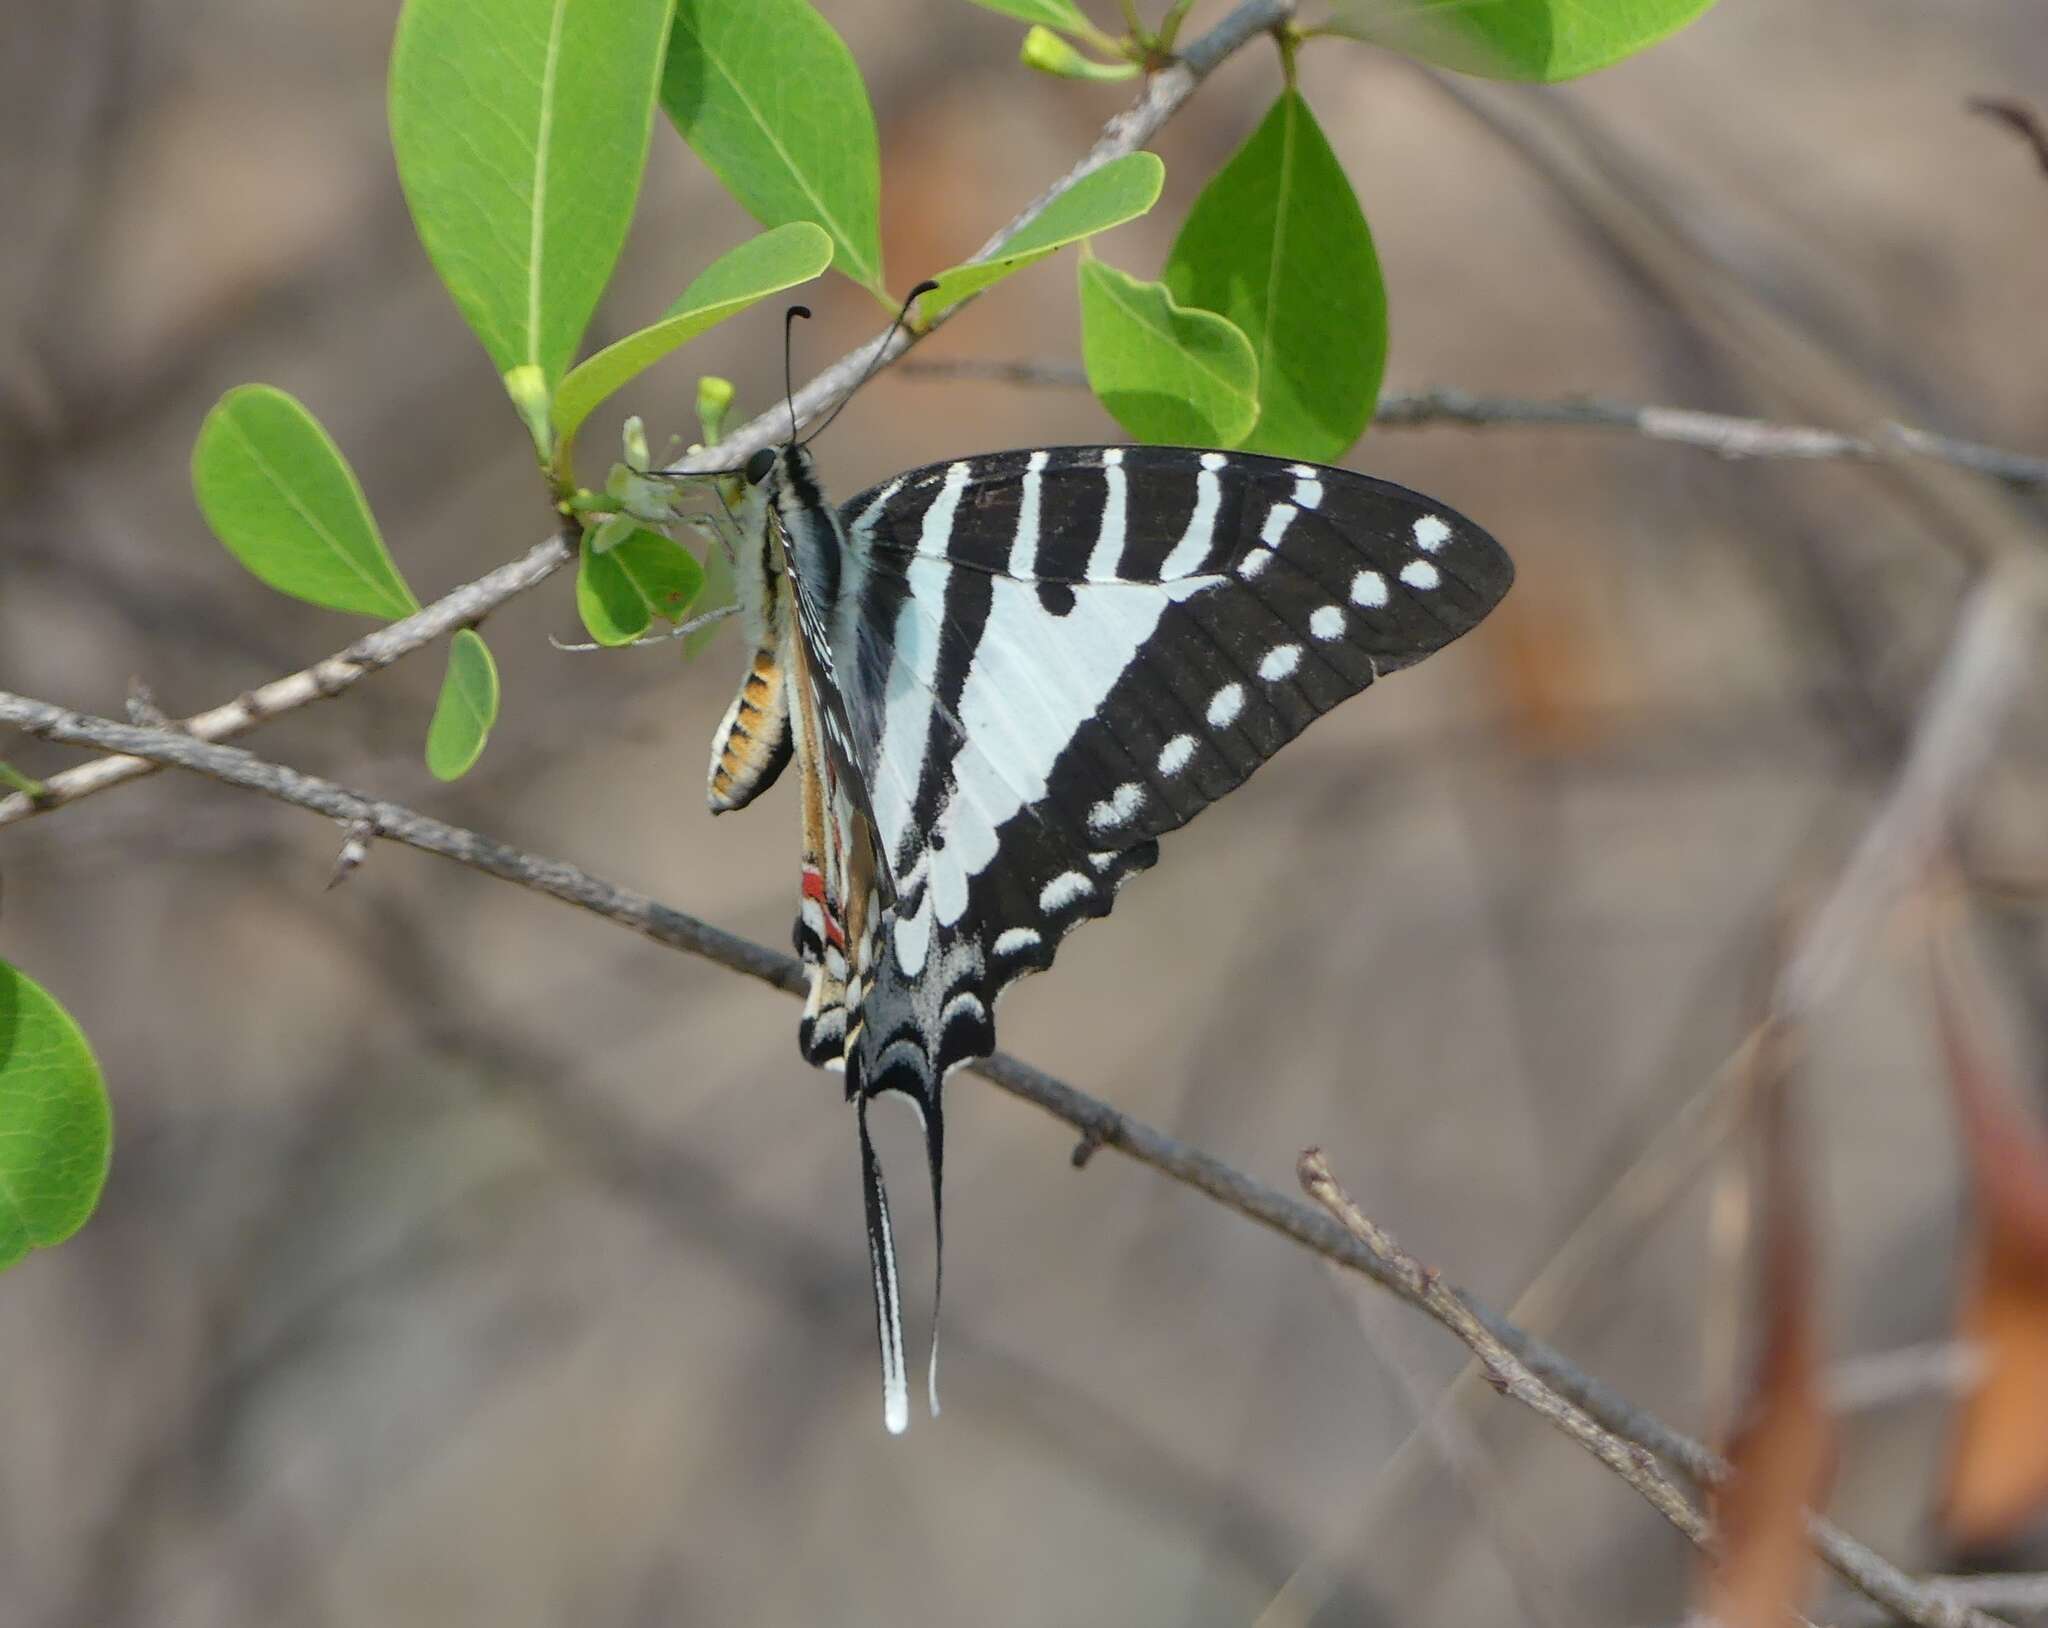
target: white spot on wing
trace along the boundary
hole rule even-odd
[[[1142,805],[1145,790],[1137,781],[1122,783],[1110,797],[1097,803],[1089,812],[1088,823],[1091,830],[1101,832],[1126,823]]]
[[[914,977],[924,966],[930,942],[932,923],[930,904],[928,899],[910,914],[897,917],[894,924],[895,953],[899,965],[905,973]]]
[[[1260,677],[1268,681],[1277,681],[1293,674],[1299,666],[1303,648],[1295,643],[1274,648],[1262,659],[1258,671]]]
[[[1159,772],[1168,776],[1178,774],[1193,759],[1197,744],[1194,735],[1182,733],[1169,740],[1161,751],[1158,761]]]
[[[1107,871],[1120,857],[1116,850],[1090,852],[1089,862],[1093,869],[1099,872]]]
[[[1440,586],[1441,576],[1436,566],[1429,561],[1419,559],[1410,562],[1401,569],[1400,576],[1403,583],[1414,589],[1427,591]]]
[[[1333,604],[1320,607],[1311,616],[1309,625],[1312,635],[1320,641],[1333,641],[1343,636],[1346,626],[1346,615],[1341,607]]]
[[[1251,580],[1261,574],[1273,556],[1269,552],[1255,551],[1247,556],[1238,568],[1238,575],[1245,580]]]
[[[1038,946],[1042,942],[1041,935],[1034,929],[1027,927],[1014,927],[1006,930],[996,938],[992,947],[992,953],[997,956],[1005,956]]]
[[[1244,691],[1242,685],[1233,682],[1219,690],[1211,700],[1206,716],[1211,726],[1219,728],[1227,726],[1235,720],[1242,710],[1244,702]]]
[[[1416,547],[1426,553],[1436,553],[1451,537],[1450,527],[1440,516],[1426,515],[1416,520],[1413,527],[1413,540]]]
[[[1208,471],[1219,471],[1225,467],[1228,461],[1225,455],[1219,452],[1209,451],[1201,454],[1199,461],[1201,468]]]
[[[1091,880],[1082,872],[1068,871],[1057,876],[1043,887],[1039,900],[1040,910],[1050,913],[1061,909],[1090,892],[1093,886]]]
[[[1323,486],[1320,479],[1321,472],[1316,466],[1305,464],[1296,464],[1289,467],[1297,478],[1293,495],[1295,504],[1300,508],[1313,509],[1318,508],[1323,496]]]
[[[1384,578],[1378,571],[1367,569],[1357,573],[1353,580],[1350,595],[1353,603],[1366,608],[1384,607],[1388,601],[1388,589]]]
[[[957,1013],[965,1012],[980,1017],[987,1017],[986,1008],[976,994],[970,991],[963,991],[947,1002],[940,1015],[939,1026],[942,1031],[952,1020]]]
[[[1263,524],[1259,540],[1267,548],[1277,548],[1288,527],[1299,511],[1291,504],[1281,503],[1275,505],[1268,513]]]

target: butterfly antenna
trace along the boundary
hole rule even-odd
[[[889,330],[877,344],[855,385],[842,397],[825,420],[814,429],[804,444],[816,440],[874,374],[896,332],[905,325],[911,306],[924,294],[935,291],[940,285],[935,281],[927,280],[916,285],[906,297]]]
[[[791,423],[790,443],[793,447],[797,443],[798,427],[795,408],[791,366],[792,330],[794,321],[800,318],[808,320],[813,316],[809,308],[801,304],[792,304],[785,312],[785,397]]]

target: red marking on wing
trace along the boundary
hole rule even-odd
[[[828,899],[824,879],[818,870],[806,866],[801,873],[801,890],[803,895],[819,902],[826,942],[844,952],[847,947],[845,936]]]

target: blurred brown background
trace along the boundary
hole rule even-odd
[[[106,1064],[119,1126],[106,1202],[84,1234],[0,1282],[0,1624],[44,1628],[371,1624],[1671,1622],[1685,1609],[1686,1556],[1632,1496],[1528,1417],[1482,1404],[1456,1437],[1401,1445],[1461,1352],[1282,1241],[1109,1154],[1074,1172],[1067,1129],[965,1077],[953,1085],[944,1420],[882,1434],[852,1126],[833,1080],[803,1070],[788,999],[469,873],[393,847],[327,894],[335,829],[206,782],[168,775],[0,834],[1,948],[71,1006]],[[1506,1306],[1708,1081],[1741,1032],[1786,887],[1823,885],[1888,775],[1966,584],[1969,542],[1924,491],[1867,468],[1729,462],[1606,434],[1380,430],[1356,458],[1485,522],[1520,561],[1517,594],[1481,634],[1325,723],[1168,847],[1163,865],[1004,1006],[1005,1045],[1278,1185],[1318,1141],[1368,1209],[1452,1277]],[[0,686],[115,714],[132,673],[183,714],[340,647],[363,626],[274,597],[230,562],[195,514],[185,464],[202,413],[231,384],[265,379],[305,398],[355,462],[403,569],[428,598],[527,548],[549,524],[523,434],[411,235],[383,133],[383,67],[397,5],[77,0],[0,18],[0,470]],[[2048,100],[2048,30],[2034,1],[1727,0],[1690,31],[1619,69],[1555,91],[1455,86],[1359,46],[1307,51],[1304,83],[1373,221],[1395,311],[1390,387],[1603,395],[1859,425],[1886,415],[2025,448],[2048,433],[2042,318],[2048,185],[2020,144],[1963,108],[1977,92]],[[791,797],[714,824],[702,775],[738,655],[558,655],[576,625],[566,577],[492,618],[506,712],[478,772],[442,789],[418,758],[440,666],[424,657],[261,732],[255,749],[565,858],[762,939],[785,943],[795,886]],[[1946,1336],[1959,1190],[1917,960],[1883,941],[1814,1035],[1810,1076],[1831,1349],[1844,1359]],[[961,256],[1067,166],[1129,92],[1045,81],[1014,66],[1018,28],[963,3],[826,0],[867,74],[882,126],[888,255],[898,288]],[[1682,1196],[1656,1222],[1596,1222],[1583,1276],[1546,1314],[1562,1347],[1689,1429],[1717,1430],[1730,1383],[1727,1262],[1707,1227],[1711,1182],[1657,1157]],[[839,491],[948,453],[1116,435],[1085,393],[886,375],[820,445]],[[1837,1511],[1906,1563],[1939,1562],[1927,1525],[1947,1404],[1939,1389],[1849,1416]],[[750,226],[661,125],[639,222],[594,340],[637,325]],[[1264,46],[1235,59],[1165,132],[1166,199],[1099,252],[1153,276],[1188,201],[1278,89]],[[1006,286],[921,356],[1077,358],[1070,261]],[[727,372],[756,409],[780,390],[779,322],[768,309],[716,331],[633,396],[656,436],[686,430],[696,371]],[[1978,830],[2001,864],[2041,863],[2040,718],[2011,736]],[[2041,945],[2033,913],[1984,916],[2023,1056]],[[917,1307],[930,1263],[912,1136],[882,1115]],[[821,285],[798,377],[878,326],[863,295]],[[72,759],[4,744],[31,771]]]

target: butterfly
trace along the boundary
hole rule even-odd
[[[709,792],[714,813],[743,807],[795,763],[803,838],[795,945],[811,980],[798,1032],[804,1058],[843,1075],[856,1112],[888,1431],[907,1428],[909,1386],[889,1203],[866,1119],[870,1102],[894,1094],[921,1117],[938,1230],[944,1149],[942,1083],[949,1070],[994,1052],[996,998],[1018,977],[1048,968],[1068,931],[1109,911],[1122,885],[1157,860],[1159,839],[1232,789],[1325,710],[1472,629],[1508,591],[1514,568],[1489,535],[1432,499],[1359,473],[1254,454],[1152,446],[1050,446],[956,459],[905,472],[836,507],[824,496],[810,452],[792,441],[753,454],[736,511],[735,581],[752,661],[715,740]],[[936,1279],[929,1404],[936,1411]]]

